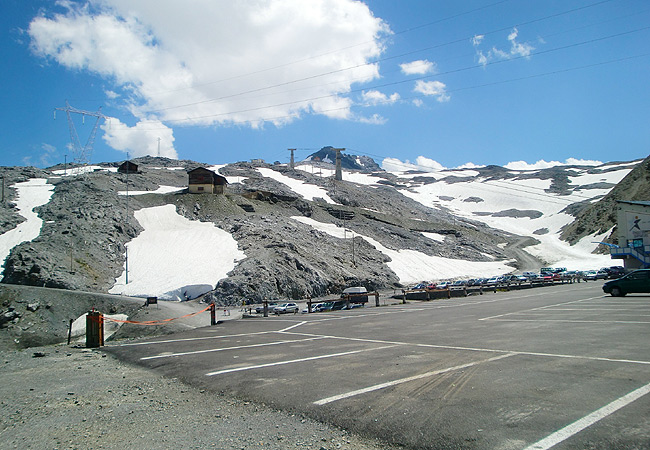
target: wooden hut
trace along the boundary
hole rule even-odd
[[[212,171],[202,167],[199,167],[188,172],[189,182],[188,187],[189,193],[201,193],[224,194],[227,183],[226,178]]]
[[[140,173],[138,169],[138,165],[130,161],[125,161],[117,169],[118,173],[125,173],[123,174],[129,173],[131,174],[136,173]]]

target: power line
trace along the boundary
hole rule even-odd
[[[328,51],[323,53],[298,60],[263,69],[218,80],[206,83],[198,84],[179,89],[162,91],[156,92],[156,94],[165,93],[176,92],[210,85],[263,73],[301,63],[333,54],[342,52],[350,49],[377,42],[376,40],[369,40],[334,50]],[[459,13],[440,19],[392,33],[389,37],[379,39],[379,42],[386,41],[394,36],[401,35],[413,31],[440,23],[489,8],[509,1],[511,0],[502,0],[467,11]],[[377,63],[382,60],[371,63],[364,64],[364,65]],[[599,3],[602,3],[613,0],[605,0]],[[356,66],[345,70],[349,70],[360,66]],[[161,110],[150,110],[150,112],[155,112]],[[264,89],[273,88],[272,86]]]
[[[430,50],[468,41],[474,36],[470,36],[443,43],[372,61],[326,72],[285,82],[228,95],[179,105],[156,109],[146,110],[147,112],[152,113],[202,104],[215,102],[231,98],[284,86],[339,73],[395,59]],[[611,0],[603,0],[596,3],[564,11],[543,17],[490,31],[478,34],[485,36],[509,30],[515,27],[519,27],[569,14],[606,3],[613,1]],[[409,29],[402,32],[410,31],[437,23],[441,22],[448,19],[441,19],[441,20]],[[462,13],[450,18],[454,18],[463,14]],[[240,78],[238,77],[233,77],[226,80]],[[263,72],[270,69],[266,69],[260,72]]]
[[[492,86],[557,74],[617,63],[640,58],[650,56],[650,52],[616,59],[570,68],[515,78],[448,90],[445,92],[452,93],[467,90]],[[270,122],[298,117],[297,113],[292,114],[255,119],[235,120],[230,121],[231,124],[236,125]],[[338,111],[356,107],[370,106],[370,104],[354,104],[342,107],[332,108],[324,110],[319,110],[319,114]],[[168,127],[139,128],[130,128],[122,130],[114,130],[114,132],[149,131],[155,130],[168,129]],[[257,110],[281,106],[324,98],[329,96],[323,96],[316,98],[308,99],[284,104],[267,106],[256,108]],[[425,98],[428,95],[423,94],[400,98],[400,100],[409,100]],[[253,111],[251,110],[240,111],[218,114],[221,115],[227,115]],[[198,118],[180,119],[175,121],[195,120]],[[384,103],[389,103],[389,101],[378,101],[377,104]],[[366,89],[361,89],[352,92],[358,92]],[[317,114],[313,113],[305,112],[304,114]],[[203,118],[212,116],[203,116]]]
[[[361,92],[370,89],[375,89],[423,80],[457,73],[473,69],[486,67],[531,57],[550,53],[606,40],[643,31],[650,29],[650,26],[639,28],[601,37],[550,49],[542,50],[525,55],[521,55],[501,60],[490,61],[484,64],[476,64],[432,75],[427,75],[414,78],[376,85],[369,87],[350,90],[348,94]],[[328,94],[326,95],[293,101],[230,112],[191,117],[182,119],[167,119],[166,122],[186,122],[229,115],[242,113],[283,106],[297,105],[301,103],[311,102],[337,96],[339,94]],[[287,117],[296,117],[298,113],[286,116]],[[261,120],[249,121],[252,122],[257,122]]]

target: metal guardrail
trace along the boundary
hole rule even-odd
[[[627,256],[631,256],[635,258],[647,266],[650,266],[650,246],[646,246],[642,247],[636,247],[638,248],[626,247],[610,248],[610,255]]]
[[[429,288],[402,290],[402,296],[403,303],[407,300],[428,300],[467,296],[474,294],[482,295],[485,292],[496,292],[500,290],[515,290],[569,283],[580,280],[577,278],[574,279],[556,280],[541,280],[537,279],[512,283],[501,283],[490,285],[468,286],[452,286],[442,289],[427,289]]]

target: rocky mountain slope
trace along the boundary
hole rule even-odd
[[[55,167],[45,170],[26,168],[1,168],[6,180],[7,201],[0,210],[1,232],[10,229],[22,220],[13,206],[16,195],[13,183],[36,177],[46,178],[55,187],[51,200],[36,210],[44,222],[38,238],[14,247],[5,262],[2,282],[107,293],[125,268],[125,246],[143,231],[133,211],[169,204],[174,205],[177,213],[193,221],[209,222],[230,233],[246,257],[205,296],[222,304],[238,304],[243,300],[255,302],[276,299],[314,297],[340,292],[345,286],[362,285],[370,289],[402,288],[403,282],[390,265],[388,251],[474,262],[500,262],[509,264],[511,269],[536,270],[546,262],[526,250],[538,242],[535,237],[544,233],[519,234],[500,230],[485,221],[533,221],[545,213],[533,209],[508,207],[500,211],[476,212],[460,217],[453,207],[454,202],[483,206],[482,192],[462,197],[451,193],[455,188],[478,178],[482,179],[481,190],[489,183],[528,180],[547,185],[548,195],[569,194],[577,188],[570,185],[571,168],[555,168],[527,173],[491,166],[469,171],[450,171],[441,179],[440,174],[420,173],[393,174],[382,171],[350,171],[341,182],[334,182],[331,177],[264,163],[237,163],[214,168],[230,182],[226,195],[187,194],[187,171],[201,165],[196,162],[147,157],[134,160],[139,166],[139,173],[116,173],[116,163],[104,164],[92,171],[70,175],[71,168]],[[191,269],[192,265],[212,263],[203,257],[197,259],[201,245],[199,241],[175,262],[179,271]],[[345,230],[343,239],[310,226],[296,217],[307,218]],[[317,195],[297,194],[294,182],[318,191]],[[573,202],[566,210],[575,216],[585,206]],[[432,188],[440,190],[435,197],[425,193]],[[590,186],[605,191],[614,185]],[[430,204],[414,198],[432,198]],[[222,254],[209,258],[216,264]]]
[[[589,204],[579,211],[574,222],[564,228],[561,238],[571,243],[576,242],[587,235],[604,233],[612,230],[605,242],[616,244],[616,231],[617,219],[616,215],[617,207],[616,202],[620,200],[633,201],[650,201],[650,155],[640,163],[603,198],[594,204]],[[607,251],[606,247],[600,246],[599,251]]]

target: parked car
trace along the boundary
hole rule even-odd
[[[613,296],[624,296],[629,293],[650,293],[650,269],[641,269],[632,272],[620,278],[608,281],[604,283],[602,288],[605,293],[609,293]]]
[[[441,282],[437,283],[436,289],[448,289],[451,283],[444,281]]]
[[[608,273],[603,270],[589,270],[584,273],[583,279],[586,281],[595,281],[601,279],[607,279],[608,275],[606,274]]]
[[[322,303],[314,303],[316,304],[312,304],[312,312],[317,312],[321,311]],[[308,304],[302,311],[303,313],[307,313],[309,312],[308,308]]]
[[[343,290],[341,298],[349,299],[349,302],[354,303],[363,303],[368,302],[368,297],[366,288],[362,286],[357,286],[353,287],[349,287]],[[423,290],[427,286],[423,284]]]
[[[495,286],[499,284],[500,282],[500,277],[491,277],[483,284],[486,286]]]
[[[607,272],[608,278],[612,279],[619,278],[625,275],[625,269],[621,266],[612,266],[610,267],[603,268],[600,270],[605,270],[603,271]]]
[[[291,313],[295,313],[299,312],[299,308],[297,304],[295,303],[283,303],[283,304],[276,306],[273,308],[273,312],[276,314]]]
[[[274,302],[268,304],[268,311],[269,313],[273,313],[274,312],[274,308],[279,305],[278,304]],[[263,305],[260,305],[255,308],[256,313],[261,314],[264,312],[264,308]]]

